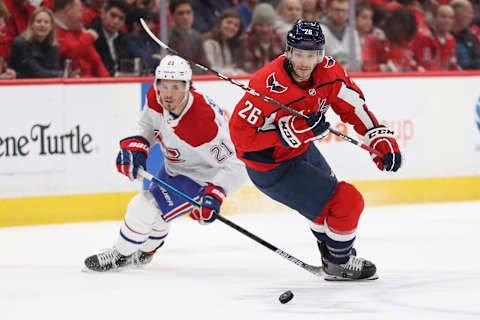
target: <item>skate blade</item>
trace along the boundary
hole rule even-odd
[[[340,281],[344,282],[349,281],[357,282],[361,282],[375,280],[379,279],[379,276],[375,274],[375,275],[372,276],[368,278],[362,279],[352,279],[334,276],[329,275],[325,275],[324,278],[325,281]]]
[[[112,269],[104,271],[98,270],[94,270],[90,269],[85,266],[83,266],[81,270],[81,272],[93,274],[111,273],[115,273],[120,272],[126,269],[128,268],[126,267],[124,267]]]
[[[102,273],[99,271],[95,271],[88,268],[84,266],[81,270],[81,272],[86,273]]]

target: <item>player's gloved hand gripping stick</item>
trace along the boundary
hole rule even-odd
[[[213,212],[217,219],[222,222],[243,234],[260,244],[286,259],[291,262],[317,276],[322,276],[322,266],[314,266],[307,264],[284,251],[278,248],[248,231],[239,226],[226,218],[220,215],[215,212]],[[173,192],[187,201],[191,204],[199,208],[202,207],[201,203],[193,199],[187,195],[180,191],[154,176],[140,167],[138,170],[138,176],[142,177],[160,185],[164,187]]]
[[[253,95],[261,98],[268,102],[273,104],[298,116],[303,118],[308,119],[309,117],[291,108],[280,103],[273,99],[263,95],[259,93],[253,89],[237,81],[203,65],[196,62],[174,50],[157,38],[153,33],[148,27],[143,18],[140,18],[140,22],[143,28],[152,39],[159,45],[170,53],[181,57],[205,71],[213,74],[224,80],[228,81],[233,84],[239,86],[239,87]],[[372,154],[374,154],[383,159],[384,154],[368,145],[360,142],[332,128],[328,128],[329,131],[343,139],[364,149],[368,151]]]

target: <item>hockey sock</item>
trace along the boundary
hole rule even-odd
[[[157,215],[154,224],[150,233],[147,240],[141,245],[140,250],[144,252],[151,252],[160,246],[160,244],[164,242],[165,239],[168,235],[170,228],[170,223],[165,222],[161,215]]]
[[[336,241],[330,238],[324,233],[315,231],[311,229],[312,232],[315,236],[319,242],[324,243],[327,250],[323,254],[327,260],[336,264],[343,264],[347,262],[352,251],[353,245],[355,238],[348,241]]]
[[[124,221],[120,229],[120,233],[116,245],[116,247],[122,255],[128,256],[137,251],[140,246],[144,243],[147,237],[147,234],[141,233],[133,229]]]
[[[162,237],[153,237],[151,234],[148,239],[140,246],[140,250],[148,253],[153,251],[156,249],[163,243],[165,238],[166,238],[166,235]]]
[[[336,241],[326,237],[325,246],[326,244],[327,252],[326,259],[331,262],[337,264],[343,264],[347,262],[352,252],[353,243],[355,238],[349,241]]]

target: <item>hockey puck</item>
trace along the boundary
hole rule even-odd
[[[289,290],[284,292],[279,296],[279,301],[283,304],[285,304],[289,302],[289,301],[293,299],[294,295],[292,292],[292,291]]]

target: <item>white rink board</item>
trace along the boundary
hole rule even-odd
[[[117,174],[114,165],[119,139],[132,133],[140,110],[141,88],[140,83],[118,83],[114,84],[75,84],[0,86],[1,105],[3,114],[0,120],[0,198],[54,195],[106,193],[136,191],[139,187]],[[383,122],[387,123],[396,130],[406,161],[401,171],[394,175],[379,172],[364,150],[331,136],[319,146],[340,180],[355,181],[473,176],[480,175],[480,133],[475,124],[475,105],[480,96],[480,76],[466,77],[430,77],[360,78],[355,80],[365,93],[368,108]],[[194,81],[194,86],[214,99],[221,106],[230,112],[244,93],[242,89],[222,80]],[[43,138],[60,141],[63,135],[64,154],[48,154],[39,144],[41,132],[45,134]],[[335,127],[342,128],[338,117],[330,110],[328,118]],[[77,130],[79,130],[84,152],[77,153]],[[345,132],[358,139],[352,128]],[[16,144],[17,154],[13,156],[12,141]]]
[[[138,84],[83,84],[81,85],[62,85],[16,86],[0,87],[0,96],[2,96],[2,107],[7,116],[0,118],[0,158],[0,195],[5,198],[27,196],[76,194],[128,191],[138,190],[138,186],[130,183],[113,170],[118,149],[118,141],[134,129],[140,103],[140,92]],[[12,141],[17,143],[14,151]]]

